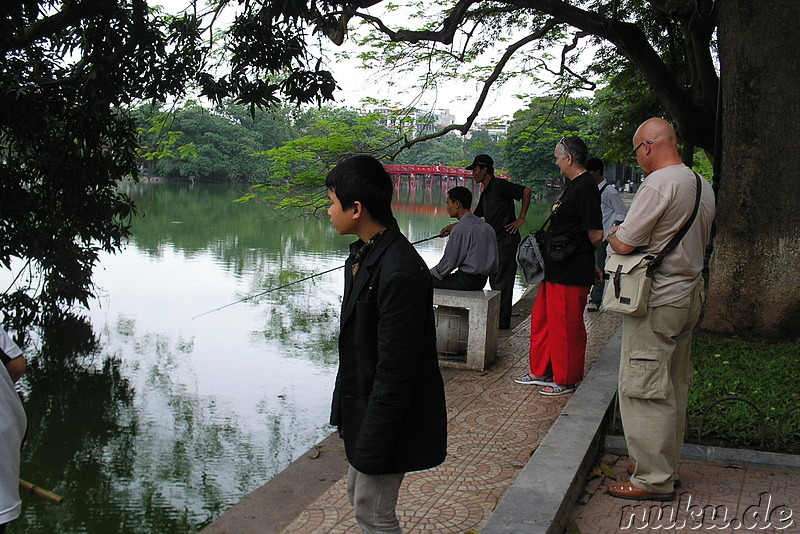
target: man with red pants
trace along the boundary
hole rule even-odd
[[[599,191],[592,175],[586,171],[587,147],[580,137],[564,137],[555,146],[556,165],[568,180],[565,190],[554,207],[550,226],[546,233],[545,258],[545,279],[540,286],[531,316],[530,372],[514,380],[521,384],[545,386],[538,392],[550,396],[571,393],[583,379],[586,343],[586,332],[583,315],[588,293],[596,278],[594,251],[603,242],[602,217]]]

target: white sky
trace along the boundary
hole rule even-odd
[[[441,83],[437,92],[428,92],[422,96],[410,88],[414,81],[414,75],[404,74],[407,84],[394,78],[395,86],[386,83],[388,73],[377,71],[369,71],[359,68],[358,59],[334,60],[337,50],[356,50],[355,46],[347,42],[341,47],[337,47],[329,41],[325,41],[329,65],[340,88],[334,94],[337,104],[361,109],[361,101],[365,96],[389,101],[402,106],[412,106],[423,110],[446,109],[455,116],[457,123],[464,122],[472,110],[482,88],[482,83],[478,82],[467,84],[453,81]],[[531,86],[529,80],[520,78],[520,81],[510,80],[502,88],[494,85],[478,117],[478,122],[496,118],[505,117],[510,120],[514,112],[524,107],[524,103],[513,95],[520,94],[542,93]],[[164,6],[165,11],[175,13],[185,8],[190,0],[153,0],[151,4]],[[215,27],[219,30],[225,23],[225,18],[229,21],[233,16],[229,16],[217,21]],[[400,15],[395,13],[383,18],[387,24]],[[372,8],[372,14],[376,16],[385,15]],[[503,51],[495,51],[498,57]]]

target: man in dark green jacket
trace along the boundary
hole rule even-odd
[[[446,454],[446,410],[443,383],[437,359],[431,280],[426,264],[400,231],[391,211],[392,183],[380,162],[369,156],[356,156],[337,165],[327,176],[326,185],[331,203],[328,213],[337,233],[358,235],[345,266],[345,286],[340,321],[339,364],[332,404],[331,424],[337,426],[343,439],[350,468],[348,475],[348,495],[363,533],[401,533],[395,510],[398,492],[405,473],[434,467],[443,462]]]

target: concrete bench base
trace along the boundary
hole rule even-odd
[[[495,359],[497,350],[500,292],[492,290],[466,291],[434,289],[434,302],[437,327],[437,349],[439,353],[439,360],[441,366],[476,370],[485,370]]]

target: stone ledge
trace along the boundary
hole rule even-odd
[[[619,359],[621,347],[621,327],[608,344],[526,465],[500,502],[482,530],[481,534],[562,534],[566,529],[572,508],[577,501],[586,478],[602,443],[604,421],[613,403],[617,387]]]
[[[736,449],[690,444],[684,444],[681,453],[681,459],[686,460],[709,462],[720,464],[730,464],[765,468],[792,469],[800,470],[800,455],[794,455],[744,449]],[[607,436],[605,440],[605,451],[622,456],[628,456],[627,447],[623,436]]]

